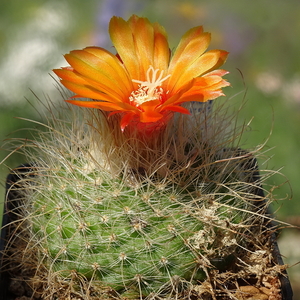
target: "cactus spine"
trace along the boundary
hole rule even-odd
[[[170,123],[163,133],[157,135],[154,142],[156,149],[147,148],[147,138],[132,138],[132,132],[127,136],[123,133],[123,142],[117,147],[113,138],[104,143],[117,120],[108,121],[100,114],[89,111],[84,113],[83,119],[90,122],[86,125],[79,116],[72,116],[70,123],[55,120],[47,126],[49,132],[42,132],[27,155],[35,162],[32,168],[35,177],[29,177],[25,196],[26,218],[31,228],[30,242],[37,246],[40,263],[51,273],[56,274],[60,280],[68,280],[74,272],[105,289],[110,288],[121,294],[132,297],[169,293],[206,279],[209,271],[218,268],[226,270],[235,259],[237,251],[247,246],[256,231],[252,225],[258,211],[256,191],[258,182],[253,181],[254,159],[236,148],[224,148],[224,134],[218,127],[224,127],[217,123],[213,126],[215,131],[211,140],[207,139],[208,134],[190,129],[203,128],[203,124],[189,116],[182,116],[189,131],[177,130],[177,124]],[[165,143],[171,133],[176,138],[176,152],[172,139]],[[252,163],[252,167],[243,167],[247,163]]]

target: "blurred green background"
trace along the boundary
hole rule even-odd
[[[0,162],[10,153],[2,149],[8,146],[6,139],[18,137],[31,138],[28,129],[37,126],[29,122],[14,118],[20,117],[42,121],[39,112],[44,110],[43,105],[37,100],[36,96],[44,102],[47,96],[54,101],[61,100],[56,89],[54,80],[50,76],[52,69],[66,65],[62,55],[73,49],[82,48],[89,45],[97,45],[112,50],[107,31],[107,25],[112,15],[122,16],[127,19],[133,13],[147,17],[152,21],[159,21],[168,31],[171,48],[175,48],[181,37],[191,26],[204,25],[204,29],[212,33],[212,41],[211,48],[220,48],[230,52],[229,58],[224,68],[231,72],[226,77],[233,86],[224,90],[236,108],[246,99],[244,107],[239,116],[239,123],[252,121],[241,143],[242,148],[253,149],[258,145],[266,143],[263,149],[264,155],[260,161],[260,169],[280,170],[284,175],[275,175],[268,179],[266,189],[270,185],[280,186],[274,193],[277,200],[274,207],[278,219],[300,225],[300,192],[299,175],[300,157],[299,153],[300,143],[299,133],[300,125],[300,0],[258,0],[254,1],[220,0],[201,1],[197,0],[70,0],[26,0],[0,1],[0,138],[1,142]],[[286,261],[292,264],[300,259],[300,252],[288,252],[294,247],[300,250],[300,245],[284,247],[291,241],[299,242],[299,234],[293,232],[287,234],[283,233],[280,242],[283,254],[290,257]],[[22,157],[16,154],[7,159],[0,165],[1,193],[4,199],[4,188],[5,178],[11,167],[15,167],[24,162]],[[300,282],[299,265],[290,270],[293,282]]]

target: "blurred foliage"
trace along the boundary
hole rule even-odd
[[[297,182],[299,174],[298,169],[300,164],[299,147],[300,141],[298,135],[300,123],[300,85],[299,62],[300,44],[298,40],[300,29],[300,2],[296,0],[283,1],[279,0],[257,0],[253,2],[230,0],[225,1],[219,0],[204,1],[192,0],[127,0],[91,0],[87,1],[75,0],[28,0],[0,1],[0,73],[1,77],[0,88],[0,140],[6,139],[8,134],[22,128],[35,127],[36,125],[14,118],[18,116],[30,119],[41,120],[37,111],[43,107],[31,90],[43,101],[47,95],[54,100],[61,100],[56,90],[54,81],[49,75],[52,69],[65,65],[63,54],[75,48],[82,48],[88,45],[97,45],[110,48],[107,31],[107,23],[112,15],[118,15],[127,18],[133,13],[145,16],[162,24],[168,32],[171,46],[175,47],[183,33],[193,26],[204,25],[205,30],[212,32],[212,48],[221,48],[229,51],[230,55],[225,68],[231,72],[227,77],[232,84],[232,88],[227,88],[226,92],[229,98],[233,97],[236,108],[246,99],[245,107],[240,113],[240,122],[247,122],[253,118],[248,132],[241,144],[243,148],[253,149],[258,145],[266,142],[264,149],[266,156],[272,158],[265,163],[263,158],[260,162],[261,169],[271,168],[276,171],[284,167],[282,171],[290,181],[290,184],[281,185],[286,179],[281,174],[268,179],[268,184],[281,186],[275,193],[278,199],[285,199],[291,196],[290,185],[293,190],[293,201],[278,201],[275,207],[283,206],[278,212],[279,218],[284,219],[291,215],[300,214],[300,205],[297,200],[300,196],[300,186]],[[14,167],[23,162],[21,157],[16,155],[5,163],[10,167]],[[11,135],[30,139],[28,130],[23,130]],[[0,174],[2,183],[8,171],[7,167],[1,166]],[[1,151],[1,160],[7,155],[6,151]]]

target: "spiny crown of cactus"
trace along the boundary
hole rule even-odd
[[[72,104],[89,108],[85,111],[67,106],[71,119],[62,121],[57,117],[34,143],[34,155],[30,151],[28,156],[33,163],[31,167],[37,176],[29,178],[27,189],[27,218],[31,225],[31,241],[37,245],[42,264],[62,278],[71,278],[74,271],[104,288],[110,288],[129,297],[136,297],[175,291],[204,279],[213,268],[226,269],[235,258],[236,251],[243,249],[256,232],[252,224],[258,210],[256,190],[258,183],[255,177],[255,160],[246,153],[232,146],[235,136],[226,129],[231,120],[217,111],[213,113],[209,110],[211,100],[223,95],[222,88],[229,84],[221,77],[228,72],[218,69],[224,62],[228,53],[220,50],[206,51],[211,37],[200,27],[195,27],[186,33],[172,56],[170,52],[165,31],[160,25],[150,23],[147,19],[134,16],[127,21],[114,17],[110,23],[110,34],[117,52],[116,56],[101,48],[93,47],[73,51],[65,56],[71,67],[55,70],[63,85],[80,97],[93,100],[66,100]]]

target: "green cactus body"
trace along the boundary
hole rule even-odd
[[[89,279],[100,282],[102,286],[110,287],[119,292],[130,291],[145,294],[161,291],[176,279],[193,283],[205,280],[207,268],[214,268],[218,261],[225,269],[228,261],[234,257],[234,251],[241,242],[242,235],[239,226],[253,214],[249,210],[251,203],[239,195],[250,189],[246,183],[236,184],[234,193],[230,193],[230,181],[237,180],[236,176],[230,180],[228,174],[224,174],[220,185],[215,182],[200,182],[203,177],[198,166],[194,168],[199,174],[192,184],[182,187],[164,179],[135,178],[127,179],[113,178],[106,170],[83,171],[80,159],[69,169],[66,163],[62,163],[60,169],[55,172],[50,168],[40,174],[39,181],[32,196],[32,233],[40,247],[40,253],[45,264],[63,277],[67,277],[74,271]]]

